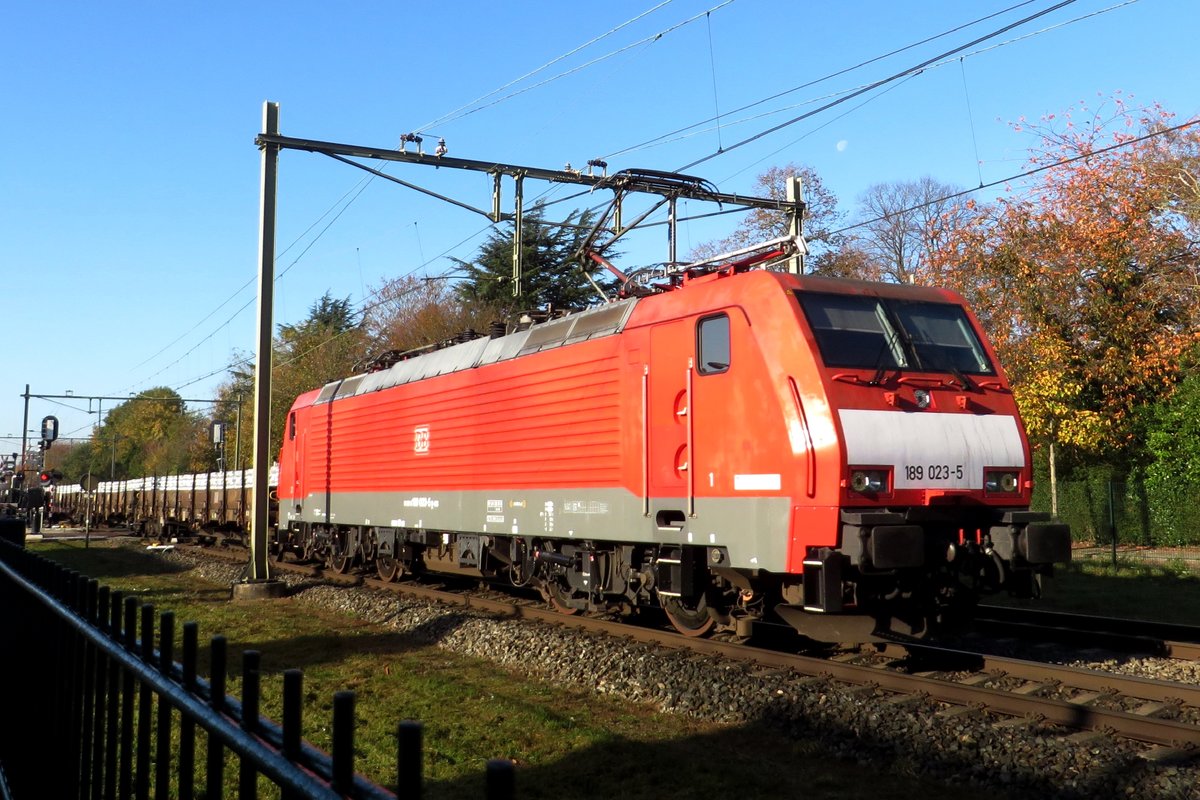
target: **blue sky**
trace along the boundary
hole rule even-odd
[[[454,156],[558,169],[604,156],[611,171],[631,167],[673,170],[724,148],[726,152],[689,170],[729,192],[749,192],[756,174],[787,161],[811,165],[850,212],[858,195],[873,184],[925,177],[968,187],[1019,173],[1034,140],[1009,124],[1122,92],[1130,104],[1158,101],[1183,120],[1200,112],[1195,86],[1200,8],[1191,0],[1079,0],[906,80],[896,82],[739,148],[731,145],[845,94],[1056,4],[1048,0],[1003,0],[951,1],[641,0],[488,3],[446,0],[430,3],[193,2],[27,3],[7,6],[0,50],[4,99],[0,128],[0,256],[8,356],[0,381],[0,437],[20,436],[25,384],[33,394],[126,395],[162,384],[193,398],[213,397],[225,364],[253,350],[260,158],[254,143],[265,99],[280,102],[281,134],[394,149],[405,132],[421,131],[429,150],[441,135]],[[446,256],[470,259],[487,233],[486,219],[365,174],[320,155],[285,151],[280,159],[276,323],[297,322],[326,290],[357,305],[385,280],[412,273],[438,275],[452,268]],[[396,176],[478,207],[490,205],[489,177],[404,165],[388,168]],[[62,435],[87,436],[96,419],[85,401],[31,401],[30,429],[49,413],[60,417]],[[624,266],[667,258],[662,227],[628,241]],[[745,110],[738,109],[997,12],[996,17]],[[682,225],[680,250],[727,233],[736,217]],[[719,115],[719,119],[644,148],[637,145]],[[0,438],[0,453],[19,449],[11,438]],[[527,200],[551,187],[530,182]]]

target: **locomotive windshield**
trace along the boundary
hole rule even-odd
[[[897,369],[982,375],[994,375],[994,370],[962,307],[952,304],[841,294],[796,292],[827,366],[880,370]]]

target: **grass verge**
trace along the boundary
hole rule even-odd
[[[647,705],[594,694],[583,689],[550,685],[504,670],[493,663],[457,655],[383,627],[287,598],[246,604],[229,603],[230,586],[210,583],[158,557],[135,549],[67,542],[35,544],[31,549],[126,593],[200,625],[202,646],[212,634],[223,633],[230,642],[230,693],[237,697],[241,650],[262,651],[263,714],[279,719],[280,672],[297,666],[305,671],[305,739],[328,750],[333,692],[346,688],[356,691],[356,770],[384,786],[394,782],[395,725],[404,718],[424,722],[426,798],[482,798],[484,769],[487,758],[511,758],[518,766],[517,786],[519,798],[687,798],[717,796],[822,798],[826,800],[938,800],[968,796],[978,800],[1001,798],[1002,794],[945,785],[898,774],[891,764],[866,765],[832,757],[818,742],[790,740],[773,727],[718,725],[660,712]]]
[[[1147,620],[1187,625],[1200,625],[1200,578],[1174,563],[1119,558],[1115,564],[1109,559],[1091,558],[1056,567],[1055,576],[1044,583],[1044,596],[1036,600],[1015,600],[1001,597],[983,599],[987,603],[1028,606],[1034,608],[1083,614]]]

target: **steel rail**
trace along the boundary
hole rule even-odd
[[[1200,686],[1180,682],[1162,681],[1141,677],[1077,667],[921,645],[892,643],[885,647],[884,652],[915,654],[927,653],[950,658],[977,659],[980,665],[974,671],[1001,677],[1011,677],[1024,680],[1059,684],[1073,688],[1109,694],[1119,694],[1139,699],[1172,704],[1180,704],[1200,708]]]
[[[1200,660],[1200,627],[1151,621],[1094,616],[1040,609],[1027,609],[981,605],[974,623],[976,629],[994,635],[1004,632],[1023,638],[1034,638],[1116,649],[1129,652],[1144,652],[1165,657],[1194,661]]]

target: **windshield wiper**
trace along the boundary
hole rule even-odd
[[[885,331],[884,340],[875,360],[875,372],[867,384],[871,386],[877,386],[882,383],[887,371],[886,357],[892,350],[892,335]]]
[[[958,368],[954,366],[949,366],[945,369],[958,380],[961,386],[964,390],[973,392],[978,391],[978,388],[970,378]]]

